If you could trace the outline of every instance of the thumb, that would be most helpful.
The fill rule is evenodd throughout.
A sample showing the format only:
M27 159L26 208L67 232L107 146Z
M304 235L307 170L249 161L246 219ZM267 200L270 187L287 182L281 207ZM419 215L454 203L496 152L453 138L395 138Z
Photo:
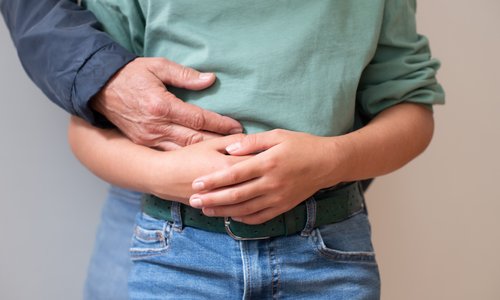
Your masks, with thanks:
M236 142L229 145L225 148L228 153L232 155L247 155L256 153L264 151L280 143L283 139L282 135L275 131L269 131L261 133L252 134L244 136L241 140Z
M149 58L149 68L152 73L161 80L164 84L192 90L201 90L210 87L215 81L216 77L214 73L203 73L189 67L184 66L163 58Z

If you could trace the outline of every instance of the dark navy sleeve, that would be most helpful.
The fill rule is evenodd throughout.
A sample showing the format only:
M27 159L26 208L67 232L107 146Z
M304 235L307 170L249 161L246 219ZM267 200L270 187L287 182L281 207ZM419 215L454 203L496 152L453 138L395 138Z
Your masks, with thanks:
M94 15L89 11L83 9L74 2L67 0L0 0L0 9L10 32L22 64L28 75L35 83L48 97L52 101L70 113L81 117L94 125L103 126L107 124L106 120L89 107L89 101L119 69L135 58L135 54L131 53L112 40L101 28Z

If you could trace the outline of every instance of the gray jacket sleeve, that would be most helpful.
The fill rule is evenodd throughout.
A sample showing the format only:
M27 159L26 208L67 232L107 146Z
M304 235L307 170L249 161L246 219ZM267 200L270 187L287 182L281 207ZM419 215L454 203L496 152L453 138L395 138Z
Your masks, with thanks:
M135 54L131 53L112 40L108 35L103 32L94 15L89 11L83 9L73 1L65 0L0 0L0 9L9 30L23 66L29 76L38 87L46 94L49 99L70 113L80 116L95 125L103 126L107 124L106 120L89 108L89 100L105 85L109 78L130 61L136 58Z

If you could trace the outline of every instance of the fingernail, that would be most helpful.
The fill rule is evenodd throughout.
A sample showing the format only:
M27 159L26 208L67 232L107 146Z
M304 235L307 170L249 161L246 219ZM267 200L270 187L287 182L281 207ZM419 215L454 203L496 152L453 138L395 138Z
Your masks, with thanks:
M238 222L242 222L242 219L237 217L231 217L231 219Z
M202 207L202 200L199 198L192 198L194 199L190 199L190 205L193 207L198 208Z
M229 134L236 134L243 133L243 129L241 128L235 128L231 130L230 129Z
M210 216L214 215L214 210L212 209L203 209L203 213L208 216Z
M203 181L195 181L193 184L193 189L197 190L201 190L204 189L205 185Z
M199 75L199 79L205 80L210 79L213 75L213 73L200 73Z
M226 151L229 152L233 152L241 148L241 144L239 142L237 143L230 144L230 145L226 147Z

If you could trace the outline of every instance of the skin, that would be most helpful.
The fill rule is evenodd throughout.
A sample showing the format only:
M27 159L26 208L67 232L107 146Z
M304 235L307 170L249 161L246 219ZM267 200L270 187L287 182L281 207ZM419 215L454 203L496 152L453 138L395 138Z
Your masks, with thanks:
M241 139L243 135L233 135L210 139L172 151L160 151L133 143L119 131L114 129L100 129L92 126L80 118L72 116L68 132L68 139L74 154L82 163L96 175L106 181L115 185L141 192L154 194L162 198L174 200L189 205L188 199L194 192L191 186L194 179L205 174L229 167L248 158L248 156L229 156L225 150L226 146Z
M280 129L251 135L234 135L207 140L175 151L162 152L134 144L117 131L97 129L74 117L69 127L69 140L75 155L91 170L106 181L125 187L181 202L202 209L205 214L211 216L226 216L248 224L262 223L292 208L322 188L332 186L340 182L346 182L379 176L394 171L409 162L424 150L432 138L434 126L432 112L423 106L409 103L403 103L384 110L362 129L337 137L323 137Z
M332 186L341 182L347 182L380 176L398 169L413 159L427 147L432 138L434 126L432 111L418 104L404 103L387 109L374 118L368 125L361 129L339 137L322 137L283 130L277 130L246 136L242 140L230 145L225 149L233 156L259 153L253 157L229 167L198 178L193 183L193 189L198 192L190 197L190 203L193 207L201 208L207 216L231 216L234 220L250 224L260 224L294 207L320 189Z
M168 91L167 85L193 90L201 90L209 87L214 83L216 78L213 73L201 73L193 69L175 63L163 58L136 58L117 72L91 101L90 105L95 110L103 115L120 129L122 133L135 143L165 150L172 150L218 136L243 132L241 125L235 120L184 102L177 98Z

